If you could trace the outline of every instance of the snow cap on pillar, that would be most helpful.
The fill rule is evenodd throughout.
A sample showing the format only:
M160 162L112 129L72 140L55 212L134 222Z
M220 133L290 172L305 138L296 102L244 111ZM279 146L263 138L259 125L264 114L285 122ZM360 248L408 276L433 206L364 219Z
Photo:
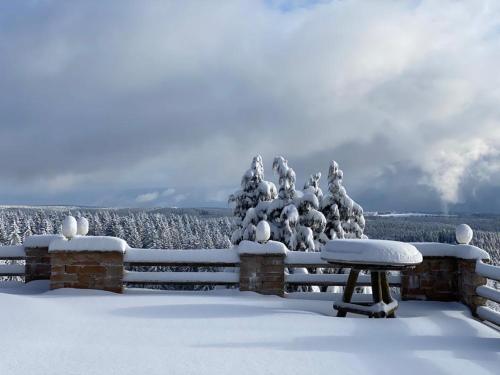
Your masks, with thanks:
M83 236L84 236L88 233L89 229L89 223L87 219L83 217L79 217L77 220L77 234Z
M473 232L471 228L471 227L466 224L461 224L456 227L456 239L458 244L469 244L471 241L473 236Z
M77 232L77 223L76 219L72 216L67 216L64 220L62 226L62 233L66 238L70 239L76 236Z
M269 223L267 221L263 220L257 224L256 231L256 241L260 243L264 243L268 241L270 237L271 232Z

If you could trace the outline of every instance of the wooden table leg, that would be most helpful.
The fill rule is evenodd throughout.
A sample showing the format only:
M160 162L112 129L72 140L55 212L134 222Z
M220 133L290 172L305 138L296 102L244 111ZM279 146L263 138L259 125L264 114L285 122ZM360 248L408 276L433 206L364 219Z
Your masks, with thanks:
M350 273L349 274L346 286L343 294L342 301L346 303L350 303L352 298L358 277L360 271L356 269L351 269ZM346 311L339 309L337 315L337 317L345 317L346 315Z
M380 273L381 272L372 270L371 272L370 270L371 276L371 281L372 293L373 301L374 305L379 303L382 302L382 295L381 280ZM383 317L386 315L385 314L381 312L377 312L370 316L371 317L377 317L375 318Z
M388 282L387 273L388 272L382 272L380 273L381 281L382 295L382 299L385 304L389 304L393 302L393 299L390 292L390 287ZM395 312L393 311L386 316L389 318L395 318Z
M381 280L379 271L370 271L371 275L371 282L373 301L374 303L378 303L382 301Z

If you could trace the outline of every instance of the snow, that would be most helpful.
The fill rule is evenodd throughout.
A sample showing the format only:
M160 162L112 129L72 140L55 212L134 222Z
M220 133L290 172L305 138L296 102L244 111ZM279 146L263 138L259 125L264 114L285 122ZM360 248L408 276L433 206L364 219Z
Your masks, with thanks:
M181 264L200 263L229 264L240 264L239 256L235 248L229 249L208 249L186 250L142 249L128 248L125 252L124 261L130 263L177 263Z
M476 264L476 272L485 277L488 278L495 280L500 281L500 266L496 266L483 263L482 261L478 261Z
M15 245L13 246L0 246L0 259L10 259L23 258L25 257L25 253L24 246L20 245Z
M271 233L271 231L270 226L268 222L264 220L263 220L258 223L258 224L256 228L256 241L259 242L265 242L269 240Z
M0 264L0 275L6 276L9 275L24 275L25 273L25 267L24 265L14 264Z
M442 257L446 256L458 258L463 259L490 259L489 254L485 251L477 247L470 245L460 244L462 245L456 245L444 243L420 242L418 243L410 243L413 245L421 252L423 256L427 257L432 256L438 256Z
M72 216L68 216L63 220L62 227L62 231L63 235L67 238L72 238L76 236L77 234L77 223L76 219Z
M55 240L62 239L64 239L64 236L59 234L55 234L57 235L32 235L28 237L24 240L24 246L27 248L48 248L50 243Z
M48 285L42 282L33 282L26 285L10 283L0 285L0 321L9 323L2 325L2 349L0 353L0 373L12 375L39 374L60 375L64 374L179 375L202 374L206 375L317 374L367 375L389 373L410 375L433 374L472 374L476 375L497 374L500 362L500 332L472 318L467 308L459 303L408 301L401 302L395 319L371 319L350 313L346 318L336 318L331 301L296 300L229 290L202 292L176 292L135 290L127 289L123 295L99 291L65 289L43 292Z
M95 251L104 252L111 251L124 252L128 247L127 243L123 239L107 236L77 236L69 240L65 239L58 239L50 243L49 248L49 252L68 251Z
M208 283L219 284L233 283L235 284L239 283L239 273L231 272L138 272L126 271L124 275L124 282L137 282L142 283L153 282L173 283L171 284L180 283L178 284L194 283L198 282L202 284Z
M243 254L287 254L288 251L286 247L283 243L275 241L269 241L265 244L261 244L256 242L243 240L238 246L238 251L240 255Z
M77 234L80 235L84 236L88 234L89 228L89 223L87 219L83 217L81 217L77 219Z
M459 244L469 244L472 239L473 235L473 231L472 231L471 227L466 224L461 224L456 227L456 239Z
M332 262L367 263L373 264L396 265L407 265L418 264L422 262L422 255L415 247L410 244L401 242L385 240L350 239L328 241L325 245L321 253L322 259Z

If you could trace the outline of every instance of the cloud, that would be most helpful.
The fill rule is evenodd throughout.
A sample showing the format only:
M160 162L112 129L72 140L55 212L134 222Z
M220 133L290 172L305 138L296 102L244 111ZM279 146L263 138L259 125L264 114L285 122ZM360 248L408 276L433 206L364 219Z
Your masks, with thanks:
M169 188L167 189L163 191L162 190L161 196L166 197L168 197L174 194L175 193L175 189L173 188Z
M136 197L136 202L140 203L144 203L151 202L157 200L160 194L158 193L160 192L150 192L152 193L147 193L141 194Z
M188 194L178 194L173 197L173 201L176 203L179 203L186 200L188 198Z
M242 174L256 153L263 154L268 172L274 155L285 154L298 174L299 188L309 173L327 169L329 160L339 159L350 191L367 200L359 202L372 208L390 201L395 194L405 194L408 208L416 202L425 207L446 203L474 210L481 198L470 193L485 194L500 186L497 175L500 141L500 77L497 66L500 59L500 3L493 1L316 1L220 1L216 5L188 0L180 2L82 1L3 2L0 6L0 190L5 198L19 191L18 198L44 202L48 195L61 190L73 203L95 204L81 192L91 188L95 196L116 190L157 191L127 198L163 202L186 196L182 201L188 205L202 204L214 197L222 202L222 192L236 190ZM417 189L405 190L409 170L417 185L429 192L427 201ZM391 187L378 180L390 170L402 172L390 177ZM384 191L365 195L374 182L386 186ZM173 186L167 195L157 186Z

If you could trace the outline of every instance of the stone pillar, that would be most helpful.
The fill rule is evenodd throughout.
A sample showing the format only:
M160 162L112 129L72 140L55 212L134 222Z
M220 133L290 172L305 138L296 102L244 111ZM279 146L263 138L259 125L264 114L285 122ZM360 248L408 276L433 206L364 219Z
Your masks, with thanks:
M34 235L26 238L24 243L25 251L25 283L35 280L49 280L51 272L51 259L48 251L50 242L54 240L61 239L62 235Z
M51 261L52 265L51 270L50 285L51 289L66 288L94 289L122 293L123 289L124 259L124 251L127 246L125 241L111 237L77 237L70 240L61 240L51 244L49 251L51 256Z
M442 301L458 301L458 270L457 259L453 257L439 257L424 257L422 263L416 266L415 268L402 271L402 275L401 296L403 300L419 300Z
M486 305L486 299L477 295L476 292L476 287L487 284L487 278L480 276L475 271L477 260L471 260L457 259L458 267L458 293L460 301L468 306L475 316L478 307Z
M261 244L254 242L246 241L242 241L239 246L240 260L240 291L253 291L262 294L284 296L285 286L284 272L285 268L284 261L286 254L286 247L281 243L270 241L266 244Z
M453 301L460 301L469 307L474 315L478 306L484 305L487 301L476 294L476 288L481 285L486 285L487 279L477 274L475 270L477 259L463 259L452 257L446 257L430 256L424 258L422 263L413 269L402 271L402 277L401 296L403 300Z

